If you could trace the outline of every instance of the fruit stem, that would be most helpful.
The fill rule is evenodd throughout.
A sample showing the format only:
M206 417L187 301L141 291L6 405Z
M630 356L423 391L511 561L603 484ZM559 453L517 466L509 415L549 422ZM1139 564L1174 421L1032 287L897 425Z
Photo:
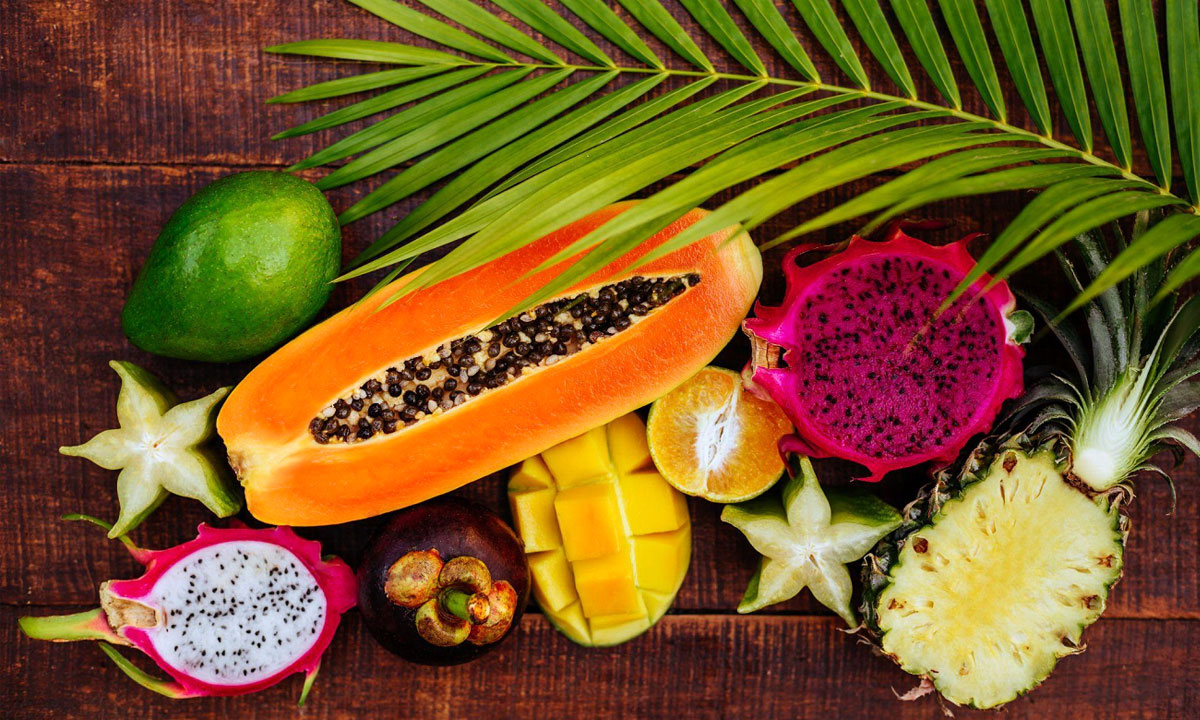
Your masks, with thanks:
M106 620L103 611L99 608L74 614L38 617L23 617L17 620L21 629L29 638L56 641L103 640L120 643L125 642L116 636Z
M459 587L450 587L443 590L439 596L439 605L442 610L460 619L476 625L487 621L490 612L490 604L486 595L482 593L475 593Z

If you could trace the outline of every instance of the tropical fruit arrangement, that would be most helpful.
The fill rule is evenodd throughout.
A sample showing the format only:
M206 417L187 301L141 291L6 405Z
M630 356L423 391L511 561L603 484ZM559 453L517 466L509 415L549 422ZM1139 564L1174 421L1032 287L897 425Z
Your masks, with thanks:
M474 3L423 2L493 44L391 0L352 0L380 17L486 63L435 50L373 41L309 41L274 50L400 64L403 68L332 80L275 99L291 103L397 86L281 135L304 134L412 103L299 164L300 170L358 155L314 184L283 172L238 173L202 189L171 216L131 288L121 325L132 343L150 353L203 362L258 361L236 385L184 403L158 378L129 361L111 362L121 381L114 428L60 451L117 471L115 523L77 514L124 544L146 573L100 585L98 610L19 621L31 638L95 641L133 681L170 697L248 694L304 672L303 702L344 612L357 608L376 642L405 661L438 666L472 662L516 635L530 600L561 634L583 648L618 646L656 629L684 584L693 555L691 510L708 501L760 557L736 612L754 613L806 591L920 684L906 698L935 692L953 705L996 708L1037 687L1101 616L1124 567L1133 483L1162 450L1200 452L1200 442L1179 424L1200 406L1200 299L1178 293L1200 264L1180 248L1199 233L1197 206L1177 196L1091 154L1081 171L1067 146L1012 146L999 95L984 94L1001 121L893 101L836 109L849 96L823 84L773 3L735 3L804 79L771 96L748 99L770 80L722 3L704 3L695 20L762 81L706 91L716 75L634 103L672 73L605 3L566 3L587 27L662 73L581 104L622 70L575 26L541 3L497 2L498 6L598 67L575 66ZM896 220L925 201L1023 187L1047 188L989 245L977 231L949 244L931 241L937 222ZM811 194L874 171L929 161L780 237L756 244L750 231ZM171 493L197 500L222 521L174 549L143 550L128 537ZM341 271L340 227L462 170ZM337 524L383 515L354 570L291 528ZM762 299L763 249L868 213L879 213L858 235L793 244L776 270L787 286L778 306ZM1074 302L1063 311L1007 282L1017 270L1053 252ZM674 17L656 2L621 3L674 53L716 72ZM823 3L796 3L845 73L863 72ZM320 191L417 159L339 217ZM312 326L335 282L390 268L364 298ZM929 476L902 509L878 498L873 484L900 470ZM508 516L446 493L505 477ZM1108 24L1089 3L1071 3L1092 30L1080 37L1090 77ZM1004 8L1005 58L1030 34L1019 3L987 3ZM720 190L776 168L787 168L711 212L698 207ZM1128 42L1158 51L1143 12L1120 4ZM872 3L846 3L879 44L897 44ZM946 19L956 43L974 42L979 16L971 3ZM637 201L625 200L659 179L708 160L684 179ZM1050 369L1025 367L1026 349L1034 340L1060 361ZM1071 17L1036 2L1037 28L1071 27ZM907 33L933 22L925 5L903 3ZM752 350L727 368L713 363L743 333ZM912 84L900 53L879 52L893 81ZM128 659L118 647L139 650L172 679L159 679ZM1200 56L1200 41L1185 32L1170 57ZM1169 17L1196 25L1196 7L1168 1ZM1196 193L1192 145L1181 148L1189 188ZM1135 88L1153 114L1155 93L1138 74ZM1113 105L1099 107L1110 140L1117 136ZM601 74L552 90L581 67ZM432 264L413 265L422 253L453 246ZM996 70L970 54L972 78ZM1021 97L1046 96L1018 75ZM508 50L543 61L526 68Z

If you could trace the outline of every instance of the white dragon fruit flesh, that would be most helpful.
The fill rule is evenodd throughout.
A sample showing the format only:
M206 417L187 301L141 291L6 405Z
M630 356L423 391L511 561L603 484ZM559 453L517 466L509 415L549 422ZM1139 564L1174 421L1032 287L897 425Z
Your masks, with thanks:
M300 702L306 697L319 666L321 655L330 643L342 614L356 604L356 579L352 570L338 558L321 559L319 543L302 539L287 527L256 529L241 527L221 529L201 524L196 539L166 550L143 550L126 541L131 553L147 570L137 579L107 581L100 586L101 608L73 615L21 618L21 627L29 637L57 641L100 640L106 653L135 681L170 698L247 694L268 687L297 672L307 675ZM145 653L174 679L168 682L148 675L115 650L109 643L133 647Z

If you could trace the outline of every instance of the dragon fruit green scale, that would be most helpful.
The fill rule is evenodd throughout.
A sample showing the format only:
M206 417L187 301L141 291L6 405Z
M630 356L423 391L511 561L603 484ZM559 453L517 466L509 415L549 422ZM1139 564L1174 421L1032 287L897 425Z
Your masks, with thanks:
M105 581L100 588L100 608L75 615L21 618L21 629L32 638L59 641L100 640L102 649L123 671L142 686L173 698L238 695L264 689L297 672L307 675L300 702L307 694L342 614L356 604L357 590L354 572L339 558L322 558L319 543L298 537L290 528L215 528L202 524L195 539L167 550L143 550L122 537L133 556L147 568L141 578ZM136 648L152 658L174 681L164 681L143 672L108 643ZM109 525L85 516L74 516L104 526Z
M976 264L965 247L973 235L939 248L909 236L897 225L882 242L853 237L845 250L803 266L799 257L821 249L814 245L798 246L785 257L786 296L781 307L758 306L744 327L756 346L782 349L783 366L768 359L779 353L756 352L751 381L784 409L796 427L796 436L788 438L788 449L814 457L836 457L866 466L869 481L878 481L889 471L928 463L946 464L954 460L971 437L989 430L1004 402L1023 393L1021 338L1027 325L1008 286L1002 281L987 289L991 279L985 274L955 304L940 314L938 309Z

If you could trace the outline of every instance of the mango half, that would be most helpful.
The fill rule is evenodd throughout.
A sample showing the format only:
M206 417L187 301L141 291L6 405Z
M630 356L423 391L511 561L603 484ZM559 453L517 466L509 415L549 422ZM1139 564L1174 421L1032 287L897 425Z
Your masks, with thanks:
M588 647L621 644L648 630L670 607L686 575L691 556L691 527L685 497L663 479L652 464L642 420L633 412L525 460L511 474L507 494L514 522L528 555L535 597L551 623L574 642Z

